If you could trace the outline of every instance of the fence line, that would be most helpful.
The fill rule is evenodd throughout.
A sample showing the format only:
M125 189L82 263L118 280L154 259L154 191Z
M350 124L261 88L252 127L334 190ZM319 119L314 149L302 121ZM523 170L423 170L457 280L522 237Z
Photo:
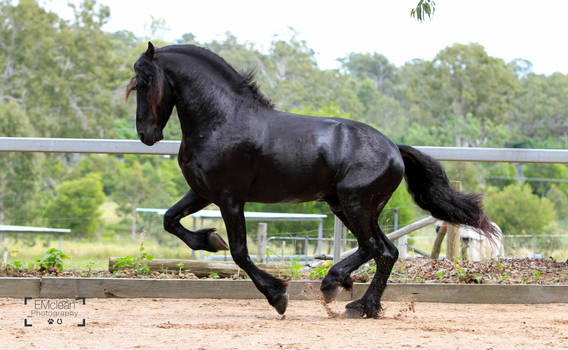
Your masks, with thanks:
M138 154L163 155L177 155L180 145L180 141L161 141L152 146L147 146L136 140L88 139L56 138L32 138L10 137L0 137L0 152L38 152L61 153ZM418 146L417 149L436 159L443 161L497 162L528 163L557 163L568 164L568 150L534 149L488 148L442 147ZM335 244L334 251L334 260L338 258L340 253L339 246L340 234L342 230L339 220L335 220L334 235Z
M152 146L147 146L136 140L93 139L47 138L0 137L0 151L11 152L38 152L61 153L93 153L128 154L177 155L180 145L180 141L161 141ZM496 162L531 163L559 163L568 164L568 150L534 149L490 148L445 147L417 146L416 148L438 160L449 161Z

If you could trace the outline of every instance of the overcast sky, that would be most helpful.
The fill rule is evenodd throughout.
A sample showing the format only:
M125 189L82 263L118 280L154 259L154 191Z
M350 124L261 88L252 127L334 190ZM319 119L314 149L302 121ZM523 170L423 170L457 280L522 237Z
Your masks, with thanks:
M336 59L352 52L380 52L398 66L414 58L431 60L439 50L455 43L481 43L490 55L502 58L508 62L518 57L532 61L535 73L550 74L556 71L568 74L568 0L468 0L436 0L436 12L431 20L419 23L408 15L411 9L419 0L327 1L312 0L260 1L241 0L237 1L109 0L98 1L111 7L111 19L104 29L111 31L127 29L139 36L148 36L152 16L165 19L170 30L162 35L164 39L171 41L181 37L183 33L192 32L200 43L224 38L226 32L232 32L239 40L255 43L262 51L266 51L275 34L286 39L290 37L290 26L298 32L298 38L307 41L308 45L316 51L318 64L322 68L333 68L338 66ZM72 14L66 8L67 0L55 0L46 6L66 19Z

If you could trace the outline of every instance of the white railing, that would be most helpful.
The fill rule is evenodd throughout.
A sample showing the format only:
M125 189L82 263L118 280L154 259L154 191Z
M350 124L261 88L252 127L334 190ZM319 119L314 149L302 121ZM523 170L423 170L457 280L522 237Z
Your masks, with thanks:
M180 141L161 141L152 146L147 146L136 140L92 139L44 138L0 137L0 151L17 152L79 153L137 154L176 155L180 145ZM490 148L444 147L417 146L416 148L438 160L448 161L497 162L530 163L561 163L568 164L568 150L534 149Z

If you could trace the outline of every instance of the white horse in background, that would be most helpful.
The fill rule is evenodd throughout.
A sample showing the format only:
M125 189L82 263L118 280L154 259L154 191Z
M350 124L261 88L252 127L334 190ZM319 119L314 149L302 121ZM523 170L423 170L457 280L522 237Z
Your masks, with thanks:
M490 223L495 227L497 234L494 238L493 242L486 237L482 235L470 226L460 224L459 229L462 246L462 259L473 261L478 261L501 257L504 257L504 237L501 229L496 223L492 222ZM436 224L436 234L441 230L447 230L447 223L443 221L438 221Z

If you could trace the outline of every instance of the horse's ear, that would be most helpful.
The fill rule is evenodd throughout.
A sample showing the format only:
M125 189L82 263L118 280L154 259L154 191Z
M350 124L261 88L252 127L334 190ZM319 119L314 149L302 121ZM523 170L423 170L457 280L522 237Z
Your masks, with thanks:
M146 53L145 51L145 56L150 59L153 59L155 53L155 49L152 43L150 42L148 42L148 47Z

